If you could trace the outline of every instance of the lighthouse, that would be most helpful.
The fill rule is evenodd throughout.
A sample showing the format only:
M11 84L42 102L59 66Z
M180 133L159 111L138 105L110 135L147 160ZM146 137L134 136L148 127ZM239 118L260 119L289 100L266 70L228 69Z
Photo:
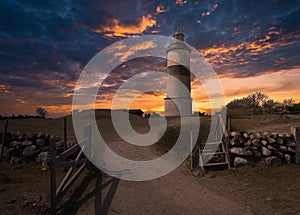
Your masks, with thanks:
M178 31L173 35L174 40L169 46L166 51L167 53L167 73L173 77L168 77L166 90L165 107L165 116L192 116L192 105L190 79L190 57L191 49L185 44L184 39L184 34Z

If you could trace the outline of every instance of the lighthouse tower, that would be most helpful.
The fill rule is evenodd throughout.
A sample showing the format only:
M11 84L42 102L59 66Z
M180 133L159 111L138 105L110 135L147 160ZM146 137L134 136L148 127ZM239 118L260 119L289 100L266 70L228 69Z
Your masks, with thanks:
M173 43L167 48L167 71L169 75L175 78L168 77L167 83L165 103L165 116L192 116L192 101L190 91L190 56L191 50L184 42L184 34L178 31L172 36L175 38ZM183 89L184 86L187 90Z

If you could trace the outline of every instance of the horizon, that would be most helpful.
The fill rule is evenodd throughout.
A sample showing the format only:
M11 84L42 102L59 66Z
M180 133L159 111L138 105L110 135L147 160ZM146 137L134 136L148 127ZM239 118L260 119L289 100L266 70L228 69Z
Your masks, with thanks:
M76 82L81 72L89 60L97 53L109 45L126 38L144 35L159 35L170 36L179 28L185 34L186 42L196 48L213 67L223 88L227 104L234 99L238 99L256 92L262 92L275 101L281 102L285 99L293 98L296 103L300 103L300 57L299 53L300 35L300 25L298 21L300 16L300 3L296 1L262 1L258 2L248 1L243 2L225 1L128 1L115 2L93 1L88 4L77 2L61 1L59 5L53 2L21 1L12 2L7 0L2 3L1 12L2 20L0 32L1 60L0 98L1 102L0 115L34 114L36 107L41 106L47 109L50 117L58 117L72 113L72 97ZM112 97L121 84L137 72L153 70L166 73L166 61L159 59L138 58L119 65L105 81L98 93L99 97L96 103L96 108L110 108ZM145 112L163 112L165 92L156 91L140 95L131 105L131 109L141 109ZM210 113L210 103L200 82L192 78L191 93L198 107L195 111ZM150 49L149 44L141 44L140 49Z

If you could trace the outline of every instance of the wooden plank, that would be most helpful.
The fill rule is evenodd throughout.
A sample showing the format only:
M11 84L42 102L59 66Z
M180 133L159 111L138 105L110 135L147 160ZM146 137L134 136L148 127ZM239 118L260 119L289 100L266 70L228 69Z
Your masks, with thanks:
M79 144L75 144L77 145L74 145L65 151L60 154L61 155L56 156L56 159L59 163L59 161L63 161L64 160L73 154L79 151L80 149L80 148Z
M220 162L216 163L207 163L203 165L205 166L211 166L224 165L228 163L226 162Z
M86 163L82 164L81 166L67 182L60 192L58 193L57 194L57 199L62 199L65 194L70 188L79 176L86 166Z
M86 158L84 158L77 161L73 160L63 162L59 162L57 165L57 167L62 168L67 168L72 166L75 167L83 163L88 161L88 159Z
M203 156L208 155L216 155L225 154L228 152L205 152L203 153L202 151L201 155Z

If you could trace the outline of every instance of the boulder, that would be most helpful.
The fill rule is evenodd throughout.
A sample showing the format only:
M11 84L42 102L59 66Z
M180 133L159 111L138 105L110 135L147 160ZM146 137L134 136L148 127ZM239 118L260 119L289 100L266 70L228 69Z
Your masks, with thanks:
M251 146L252 145L252 141L249 139L246 143L247 146Z
M284 157L288 164L289 163L291 162L291 155L287 154L284 154Z
M270 137L271 138L276 139L278 137L278 133L274 132L271 132Z
M37 139L37 134L30 132L25 135L25 140L34 141Z
M274 156L266 158L265 157L265 162L267 166L278 166L282 164L282 162L278 157Z
M248 139L249 138L249 134L246 132L244 132L243 135L244 138Z
M249 137L251 140L255 138L255 134L251 133L250 132Z
M262 140L261 143L265 146L269 143L265 140Z
M258 139L262 138L262 134L259 132L258 132L255 134L256 138L260 138Z
M276 143L280 145L283 145L284 143L283 139L279 137L279 138L276 139Z
M38 145L40 147L46 146L46 140L44 139L37 139L36 141L36 145Z
M295 147L296 146L296 142L292 140L287 140L286 146L291 147Z
M294 153L296 153L296 150L291 147L288 147L287 151Z
M268 138L269 145L270 144L274 144L276 141L276 139L272 138Z
M287 147L285 146L280 145L282 146L279 147L280 151L286 152L287 151Z
M251 149L239 147L233 147L235 148L231 148L230 151L233 155L234 154L244 156L251 156L252 154L253 153L249 150Z
M26 147L25 147L22 153L24 157L32 157L36 154L39 153L40 149L35 145L31 145Z
M46 135L44 134L46 133L40 132L37 134L37 138L40 139L44 139Z
M276 151L276 148L270 145L268 145L267 148L272 151Z
M252 153L255 160L257 160L261 158L262 156L261 152L258 150L253 150Z
M33 142L28 140L24 140L26 141L23 141L21 145L24 146L29 146L33 144Z
M253 145L258 147L259 145L260 147L260 140L256 138L254 139L252 139L252 143Z
M15 165L22 164L23 162L23 158L21 157L16 156L12 156L10 160L10 162L12 166Z
M266 147L262 147L262 154L267 157L271 155L272 152L267 148Z
M239 157L235 157L234 162L234 167L240 167L244 166L249 165L249 163L247 159Z
M51 160L50 153L48 152L43 152L39 153L36 157L36 161L39 163L41 163L47 165Z

